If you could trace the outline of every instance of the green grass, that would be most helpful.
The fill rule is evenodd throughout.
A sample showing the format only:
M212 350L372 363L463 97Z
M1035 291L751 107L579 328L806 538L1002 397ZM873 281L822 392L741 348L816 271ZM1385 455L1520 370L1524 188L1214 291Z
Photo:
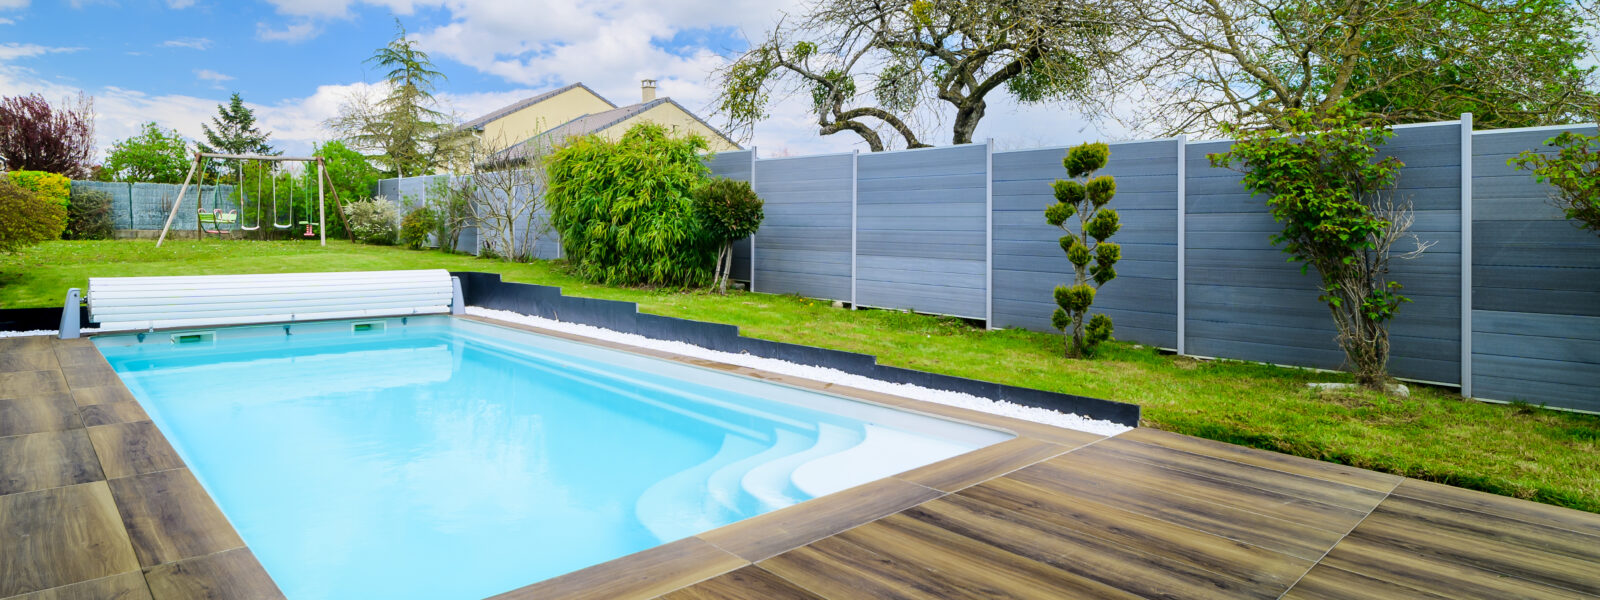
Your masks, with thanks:
M508 280L562 286L568 294L637 302L645 312L739 325L747 336L875 354L882 363L986 380L1142 404L1147 426L1600 513L1600 417L1461 400L1446 390L1414 387L1410 398L1394 398L1366 392L1326 393L1306 389L1305 382L1346 380L1340 375L1228 361L1200 362L1118 342L1093 361L1065 361L1060 336L1017 330L986 332L958 320L885 311L834 310L827 302L787 296L735 293L725 297L707 293L615 288L582 284L551 263L516 265L469 257L331 242L326 249L302 242L171 242L159 250L149 241L47 243L15 255L0 255L0 307L58 306L67 287L84 287L89 275L118 276L434 268L499 272Z

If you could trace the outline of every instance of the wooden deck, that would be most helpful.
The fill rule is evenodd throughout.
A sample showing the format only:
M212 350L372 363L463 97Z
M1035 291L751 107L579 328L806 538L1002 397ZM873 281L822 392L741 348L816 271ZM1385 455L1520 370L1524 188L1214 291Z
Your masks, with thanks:
M630 351L1017 431L1015 440L506 593L503 598L817 599L822 598L1575 598L1600 596L1600 516L1146 429L1109 438L658 352ZM0 338L0 599L113 598L142 599L282 597L278 589L93 346L82 340Z

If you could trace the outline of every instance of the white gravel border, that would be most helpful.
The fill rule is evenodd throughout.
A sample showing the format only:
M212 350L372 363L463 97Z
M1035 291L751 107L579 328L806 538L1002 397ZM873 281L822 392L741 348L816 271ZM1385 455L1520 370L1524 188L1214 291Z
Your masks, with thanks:
M465 311L470 315L516 323L633 346L742 366L826 383L830 383L922 401L968 409L1106 436L1114 436L1132 429L1109 421L1088 418L1078 415L974 396L964 393L882 381L833 369L801 364L775 359L712 350L682 342L659 340L592 326L558 321L507 311L468 306Z

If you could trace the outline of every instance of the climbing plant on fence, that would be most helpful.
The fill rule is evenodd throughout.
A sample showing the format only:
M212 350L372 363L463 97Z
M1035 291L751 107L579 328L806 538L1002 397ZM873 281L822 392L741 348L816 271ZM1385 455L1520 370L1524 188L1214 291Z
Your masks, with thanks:
M1112 319L1103 313L1090 316L1089 311L1099 288L1116 277L1115 264L1120 258L1120 245L1106 240L1121 228L1118 212L1104 206L1115 196L1116 184L1111 175L1094 176L1094 172L1106 166L1111 151L1106 143L1094 143L1072 147L1062 161L1069 178L1054 181L1053 188L1057 202L1045 210L1046 220L1066 232L1058 241L1074 268L1075 276L1073 286L1057 286L1053 292L1057 307L1052 316L1052 325L1067 334L1066 355L1071 358L1090 357L1098 344L1111 338L1113 331ZM1075 215L1078 221L1076 231L1067 224Z
M1320 277L1320 300L1328 305L1339 331L1338 341L1360 385L1382 390L1387 383L1387 364L1390 349L1388 325L1407 298L1398 292L1403 286L1389 277L1391 258L1417 258L1429 247L1409 231L1413 218L1410 201L1395 198L1402 162L1395 157L1376 158L1380 148L1395 134L1387 126L1363 124L1357 111L1343 103L1322 111L1288 111L1275 129L1230 132L1238 139L1228 152L1208 155L1212 165L1243 172L1243 185L1254 194L1268 196L1269 211L1283 229L1270 238L1306 270L1315 268ZM1390 253L1398 242L1408 239L1415 243L1415 249L1399 255Z
M1554 188L1551 197L1554 204L1563 211L1567 218L1576 222L1580 227L1600 234L1600 131L1593 135L1586 135L1574 132L1563 132L1545 142L1546 146L1558 148L1553 155L1530 150L1508 160L1509 164L1521 170L1529 171L1537 181L1549 184Z
M691 193L710 173L698 154L708 147L701 137L670 137L662 126L643 123L630 129L616 142L595 136L578 139L555 151L548 160L547 202L553 227L560 233L562 246L576 274L592 282L625 285L698 286L710 281L712 273L712 242L694 213Z

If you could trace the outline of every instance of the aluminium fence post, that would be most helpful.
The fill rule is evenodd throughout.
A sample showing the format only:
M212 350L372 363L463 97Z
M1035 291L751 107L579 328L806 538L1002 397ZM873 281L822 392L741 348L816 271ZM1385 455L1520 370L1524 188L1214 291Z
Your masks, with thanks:
M850 254L850 296L851 310L857 310L857 249L858 227L858 171L859 149L853 149L851 157L851 221Z
M758 228L757 232L750 235L749 272L748 288L751 293L756 292L756 275L757 265L756 261ZM757 146L752 146L749 152L750 156L750 169L749 182L753 191L757 186L756 168ZM730 254L728 258L731 264L733 258Z
M1460 171L1461 203L1460 260L1461 264L1460 289L1461 312L1460 319L1461 324L1460 341L1461 346L1460 361L1461 395L1466 398L1473 397L1472 374L1473 344L1472 304L1473 228L1472 199L1473 117L1472 113L1462 113L1460 123L1461 166Z
M1176 200L1177 205L1176 240L1176 274L1177 280L1176 305L1176 350L1179 355L1186 354L1186 219L1186 181L1187 135L1179 135L1177 139Z
M994 219L993 188L994 176L993 163L994 145L993 138L989 137L985 145L985 176L986 180L985 195L985 227L986 243L985 258L986 270L985 299L986 303L985 312L985 330L991 330L995 329L993 318L994 282Z

